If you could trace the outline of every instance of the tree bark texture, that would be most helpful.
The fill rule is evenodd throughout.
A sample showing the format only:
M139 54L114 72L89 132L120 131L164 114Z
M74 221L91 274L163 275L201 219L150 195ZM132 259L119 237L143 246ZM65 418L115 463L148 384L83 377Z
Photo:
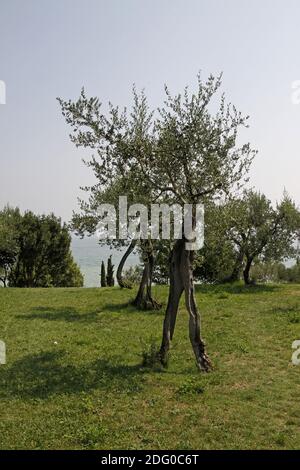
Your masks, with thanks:
M132 285L124 280L122 274L125 263L127 259L134 249L137 243L137 240L132 240L126 251L121 259L121 260L118 266L116 275L117 281L120 287L122 288L126 288L131 289Z
M151 241L143 242L142 248L143 252L144 263L144 267L141 280L138 291L136 297L133 302L133 305L142 310L157 310L161 308L161 304L154 299L152 295L152 282L154 263L154 256L153 247Z
M205 351L205 344L201 337L200 318L195 299L192 264L193 260L193 252L185 249L185 239L181 239L176 241L171 254L170 263L170 286L168 302L163 327L163 337L159 355L162 364L166 365L171 341L173 337L178 309L179 302L183 292L185 296L185 302L189 315L189 334L192 347L195 355L197 367L201 371L209 371L211 368L211 363Z

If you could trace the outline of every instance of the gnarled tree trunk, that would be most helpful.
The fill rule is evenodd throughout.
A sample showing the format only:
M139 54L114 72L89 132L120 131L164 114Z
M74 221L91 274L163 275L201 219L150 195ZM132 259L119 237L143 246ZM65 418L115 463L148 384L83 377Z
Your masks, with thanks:
M122 276L122 272L126 261L128 257L132 252L137 244L137 240L132 240L129 246L121 259L121 260L118 266L116 275L117 281L120 287L122 288L126 288L131 289L132 285L124 280Z
M143 249L144 267L141 280L138 291L136 297L133 302L133 305L142 310L156 309L160 309L161 305L152 297L152 280L154 264L154 258L153 247L151 241L143 242L142 251Z
M170 286L168 302L163 327L163 337L159 355L161 361L163 365L167 365L168 352L174 331L180 298L183 292L185 293L185 301L189 316L189 333L190 339L195 356L198 369L202 371L209 371L211 364L209 359L205 351L205 345L200 334L200 316L196 304L194 292L193 273L192 269L193 255L193 251L185 250L185 239L181 239L176 241L171 254L170 265Z
M251 258L247 258L245 268L244 267L243 273L244 281L246 285L250 285L251 284L250 275L250 271L253 259Z
M231 275L224 281L229 282L234 282L239 280L240 278L241 273L243 264L244 257L244 253L241 249L237 256L236 262L235 262Z

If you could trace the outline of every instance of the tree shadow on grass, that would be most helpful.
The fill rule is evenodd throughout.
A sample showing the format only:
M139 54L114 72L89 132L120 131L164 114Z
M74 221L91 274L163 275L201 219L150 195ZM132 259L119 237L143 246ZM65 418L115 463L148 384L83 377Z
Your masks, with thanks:
M272 292L280 290L280 286L276 285L260 284L256 284L247 286L240 284L230 284L208 285L203 284L201 285L196 285L195 288L196 292L203 293L220 294L224 293L235 294L253 294L267 292Z
M129 301L118 304L119 303L110 303L103 305L103 311L108 311L114 313L121 313L122 310L125 310L129 312L130 313L132 313L136 311L136 309L132 304L130 299Z
M61 308L45 307L40 306L33 308L33 311L27 314L17 315L16 314L16 318L24 320L33 320L37 319L53 321L79 322L83 322L100 321L101 317L102 310L91 312L85 313L81 313L77 311L74 307L68 307L68 306Z
M135 313L140 314L144 313L151 314L156 314L161 313L161 311L153 310L149 310L145 311L139 310L129 302L117 304L110 303L102 306L101 309L95 311L84 313L79 312L76 308L69 306L65 306L61 308L57 308L44 306L40 306L33 308L31 312L16 315L15 318L22 320L42 320L55 321L76 322L83 323L100 322L108 318L107 314L122 313L126 314L131 313ZM110 316L110 322L114 320L114 316Z
M162 306L160 310L150 309L145 310L139 309L135 306L132 303L134 299L132 297L132 299L125 303L119 304L107 304L102 307L103 311L114 313L126 313L124 314L130 313L139 314L137 315L145 314L149 315L154 314L159 315L164 312L164 304L162 304Z
M100 359L88 364L66 364L64 350L58 351L49 351L33 355L28 355L16 362L11 367L5 366L1 367L0 382L0 399L12 398L33 399L46 399L50 396L64 394L74 394L82 392L86 392L97 389L113 392L131 394L135 394L142 390L144 372L140 365L131 366L122 364L118 361L112 363L104 359Z

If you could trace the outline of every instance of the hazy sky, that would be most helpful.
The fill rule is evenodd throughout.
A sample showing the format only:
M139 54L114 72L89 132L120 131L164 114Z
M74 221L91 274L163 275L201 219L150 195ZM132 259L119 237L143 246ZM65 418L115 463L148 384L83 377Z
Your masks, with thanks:
M68 129L61 116L56 97L76 98L84 84L87 94L98 95L104 104L109 100L122 106L130 103L132 84L145 88L152 106L160 105L163 95L163 83L167 83L173 92L181 91L185 85L195 86L197 72L201 69L205 78L209 73L224 72L223 88L228 99L251 118L246 137L259 152L251 171L252 184L263 191L273 200L278 199L285 187L300 205L299 161L300 125L300 105L293 104L291 98L293 81L300 80L300 0L294 0L109 0L0 0L0 80L5 81L7 90L6 105L0 105L0 207L7 203L41 213L53 211L67 221L76 207L79 188L94 181L89 169L81 161L82 151L73 147L68 138Z

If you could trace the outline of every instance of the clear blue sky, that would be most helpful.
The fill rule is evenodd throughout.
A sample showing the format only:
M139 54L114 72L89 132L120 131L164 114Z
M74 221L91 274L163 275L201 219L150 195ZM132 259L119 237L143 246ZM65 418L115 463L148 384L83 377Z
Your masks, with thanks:
M201 69L204 75L224 71L223 88L228 98L243 112L251 116L251 127L245 136L259 152L251 172L252 185L264 191L272 200L278 200L285 186L297 203L300 203L299 165L300 121L300 105L291 104L291 83L300 79L300 0L112 0L108 1L96 0L0 0L0 79L5 81L7 89L7 104L0 106L0 207L7 203L40 212L54 212L67 221L77 206L76 197L80 195L79 186L93 182L93 177L81 161L82 151L73 147L68 138L68 129L61 116L55 97L76 98L84 84L88 94L98 95L104 104L109 100L116 104L127 105L130 101L133 81L139 89L144 87L153 106L160 105L163 95L163 83L167 83L173 92L180 91L187 84L194 87L197 72Z

